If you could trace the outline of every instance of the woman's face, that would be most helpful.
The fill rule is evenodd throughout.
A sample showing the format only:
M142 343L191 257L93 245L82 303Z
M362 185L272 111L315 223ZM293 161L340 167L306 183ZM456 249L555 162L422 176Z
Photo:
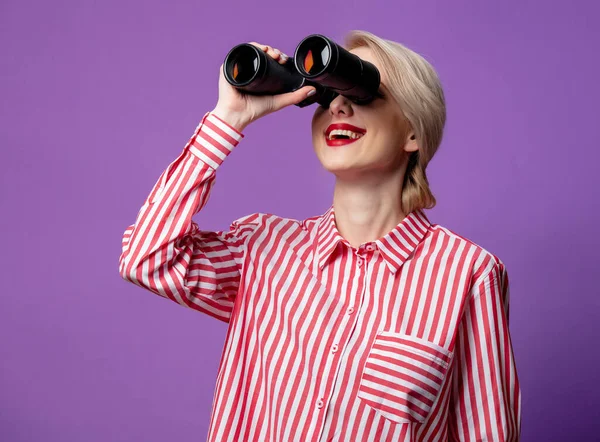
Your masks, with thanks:
M349 51L362 59L376 65L381 75L380 91L384 97L375 99L367 105L356 105L340 94L333 100L328 109L318 106L312 120L312 128L313 146L318 157L324 168L338 176L348 177L393 171L399 168L407 159L409 153L417 149L416 141L410 139L412 132L398 105L391 96L387 88L388 80L386 73L374 57L370 49L363 46ZM355 127L355 132L362 134L357 140L349 144L334 146L328 145L327 132L331 124L346 123ZM352 138L358 136L351 133ZM333 138L337 137L333 132Z

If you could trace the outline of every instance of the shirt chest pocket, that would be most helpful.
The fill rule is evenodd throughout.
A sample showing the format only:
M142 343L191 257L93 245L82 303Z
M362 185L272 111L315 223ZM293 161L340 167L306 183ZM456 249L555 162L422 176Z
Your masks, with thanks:
M367 357L359 386L358 397L386 418L397 423L422 423L429 417L432 406L438 398L452 358L452 352L430 341L405 334L379 330Z

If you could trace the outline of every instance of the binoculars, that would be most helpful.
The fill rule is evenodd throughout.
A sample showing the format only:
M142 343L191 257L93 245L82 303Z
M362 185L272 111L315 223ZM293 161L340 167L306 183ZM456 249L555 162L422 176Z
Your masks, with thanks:
M291 92L306 86L314 86L316 93L295 105L302 108L317 102L327 108L336 96L342 95L357 104L367 104L379 95L380 74L377 68L372 64L351 53L328 38L319 34L313 34L302 40L295 50L294 56L282 64L275 60L253 45L246 43L233 47L227 55L223 65L224 75L229 84L239 90L252 95L272 95Z

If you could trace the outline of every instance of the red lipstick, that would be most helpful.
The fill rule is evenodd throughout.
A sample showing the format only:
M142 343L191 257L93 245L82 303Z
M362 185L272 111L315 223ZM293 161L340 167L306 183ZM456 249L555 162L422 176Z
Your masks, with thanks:
M361 138L366 132L366 130L352 125L347 123L335 123L330 125L329 125L325 133L326 142L328 146L341 146L350 144L356 141ZM358 138L346 138L330 139L329 136L333 130L344 130L353 132L360 135Z

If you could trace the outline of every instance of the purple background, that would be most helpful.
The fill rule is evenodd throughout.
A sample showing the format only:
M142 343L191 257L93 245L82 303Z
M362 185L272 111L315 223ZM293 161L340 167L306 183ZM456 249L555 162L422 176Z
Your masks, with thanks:
M511 285L511 331L523 396L523 441L598 440L600 373L598 365L599 260L599 112L600 94L598 6L596 2L545 1L463 2L389 1L286 2L32 1L3 0L0 9L2 217L2 293L0 304L0 439L4 441L198 441L206 438L217 370L227 325L158 297L122 280L118 272L121 238L162 171L178 156L203 114L216 104L218 68L228 50L237 43L255 41L276 46L291 55L302 37L318 31L339 41L349 29L364 29L404 44L425 56L438 70L447 95L448 119L442 147L427 170L439 205L427 213L431 221L452 229L498 255L507 264ZM217 182L206 209L194 219L205 229L224 229L237 217L259 210L299 219L324 212L331 202L333 178L320 167L311 147L310 121L314 108L291 107L248 126L243 142L217 173Z

